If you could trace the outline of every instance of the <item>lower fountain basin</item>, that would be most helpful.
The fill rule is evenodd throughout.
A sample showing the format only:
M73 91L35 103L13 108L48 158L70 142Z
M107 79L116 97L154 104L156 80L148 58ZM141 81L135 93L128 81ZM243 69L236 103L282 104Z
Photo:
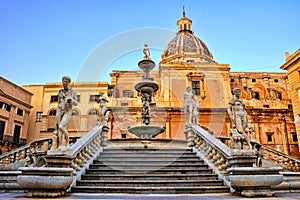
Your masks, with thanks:
M128 131L133 134L140 138L153 138L161 133L162 133L166 130L165 129L164 127L157 126L145 125L143 126L134 126L129 128Z

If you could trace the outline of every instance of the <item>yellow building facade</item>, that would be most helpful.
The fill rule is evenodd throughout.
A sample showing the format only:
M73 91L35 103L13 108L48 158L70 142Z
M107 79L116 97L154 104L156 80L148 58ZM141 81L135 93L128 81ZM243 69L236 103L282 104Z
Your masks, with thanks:
M191 87L194 94L200 102L199 117L199 122L201 126L215 136L227 137L230 129L230 122L227 112L228 101L232 96L231 92L233 88L240 87L250 122L254 126L256 134L253 139L276 150L299 157L298 140L295 127L292 103L288 89L288 76L284 73L270 73L230 72L230 64L221 64L215 61L211 53L204 42L194 35L192 28L192 21L184 14L177 22L178 31L174 38L171 38L164 51L157 71L151 71L150 76L160 86L151 103L151 124L165 127L165 132L156 137L163 139L185 139L185 120L182 107L183 96L187 86ZM110 128L109 138L132 138L136 137L127 131L130 126L142 124L141 113L141 95L135 91L134 86L143 79L143 71L130 71L114 70L110 73L111 83L75 83L71 85L80 97L79 105L74 108L75 111L68 128L71 135L82 135L96 125L96 114L98 107L97 103L92 99L101 91L108 97L108 108L112 111L109 122ZM61 83L49 83L41 86L24 86L24 88L34 94L32 104L34 108L30 116L30 123L28 137L29 142L36 139L51 137L55 124L54 111L58 103L54 101L58 91L62 87ZM41 118L38 122L38 112Z
M288 92L289 92L292 103L294 116L294 121L296 128L297 137L300 138L300 49L299 49L291 55L288 53L286 53L286 61L281 67L281 69L286 70L287 70L288 82ZM300 139L297 144L300 145Z

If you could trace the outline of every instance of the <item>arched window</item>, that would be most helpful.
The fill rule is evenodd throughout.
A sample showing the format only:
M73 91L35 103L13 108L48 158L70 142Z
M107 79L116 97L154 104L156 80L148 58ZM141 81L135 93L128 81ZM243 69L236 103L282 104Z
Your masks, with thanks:
M98 111L95 109L91 109L88 113L88 115L98 115Z
M55 110L57 109L53 109L49 112L49 116L55 116L57 111Z
M79 112L78 111L73 109L72 112L72 116L78 116L79 114Z

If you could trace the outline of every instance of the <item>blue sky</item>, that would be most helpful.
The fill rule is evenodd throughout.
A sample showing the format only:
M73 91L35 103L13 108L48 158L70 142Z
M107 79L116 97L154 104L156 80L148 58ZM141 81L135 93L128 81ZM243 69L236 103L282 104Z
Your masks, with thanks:
M148 43L151 48L152 59L158 64L162 50L175 35L177 21L182 15L182 6L185 6L186 14L193 22L193 30L195 35L205 42L217 62L231 65L231 71L253 71L282 72L279 68L285 61L284 52L294 53L300 47L299 0L204 0L190 0L186 1L172 0L155 0L151 1L141 0L115 0L111 1L95 0L0 0L0 75L18 85L43 84L47 82L60 82L61 76L69 74L74 80L87 81L109 81L109 73L111 69L126 70L136 70L138 61L142 58L143 43ZM89 62L92 56L97 57L93 63ZM94 73L96 69L98 76L89 76ZM78 77L88 71L86 76ZM94 64L93 68L86 67ZM124 40L119 40L122 36ZM97 50L98 54L94 54Z

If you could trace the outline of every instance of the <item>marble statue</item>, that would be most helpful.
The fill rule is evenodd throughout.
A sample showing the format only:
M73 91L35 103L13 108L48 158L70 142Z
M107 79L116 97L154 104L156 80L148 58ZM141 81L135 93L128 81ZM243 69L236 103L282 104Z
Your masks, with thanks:
M231 126L232 128L230 134L231 144L231 148L236 149L244 149L244 143L245 141L248 145L250 150L252 147L248 138L247 134L249 131L248 122L248 118L247 113L244 107L243 101L240 98L241 90L238 88L234 88L233 91L233 98L229 100L229 105L227 111L231 121Z
M71 83L71 78L68 76L63 76L62 79L63 89L60 89L58 93L58 107L56 115L56 126L53 137L51 150L64 150L68 145L69 147L69 134L66 128L66 126L69 122L72 115L72 108L77 105L77 96L75 90L69 87L70 81Z
M192 117L191 122L191 123L195 124L199 124L198 117L199 113L198 109L200 108L200 102L198 98L194 98L195 102L193 105Z
M147 44L144 44L144 49L143 50L144 56L144 60L151 60L150 55L150 51Z
M106 125L108 120L108 115L106 103L108 103L108 101L106 97L102 95L104 94L103 92L99 92L99 97L96 99L97 103L101 104L99 106L98 124L99 125Z
M198 109L200 106L200 102L191 92L191 87L189 86L187 86L186 91L184 94L183 103L183 109L186 119L186 124L195 123L193 124L198 124Z

